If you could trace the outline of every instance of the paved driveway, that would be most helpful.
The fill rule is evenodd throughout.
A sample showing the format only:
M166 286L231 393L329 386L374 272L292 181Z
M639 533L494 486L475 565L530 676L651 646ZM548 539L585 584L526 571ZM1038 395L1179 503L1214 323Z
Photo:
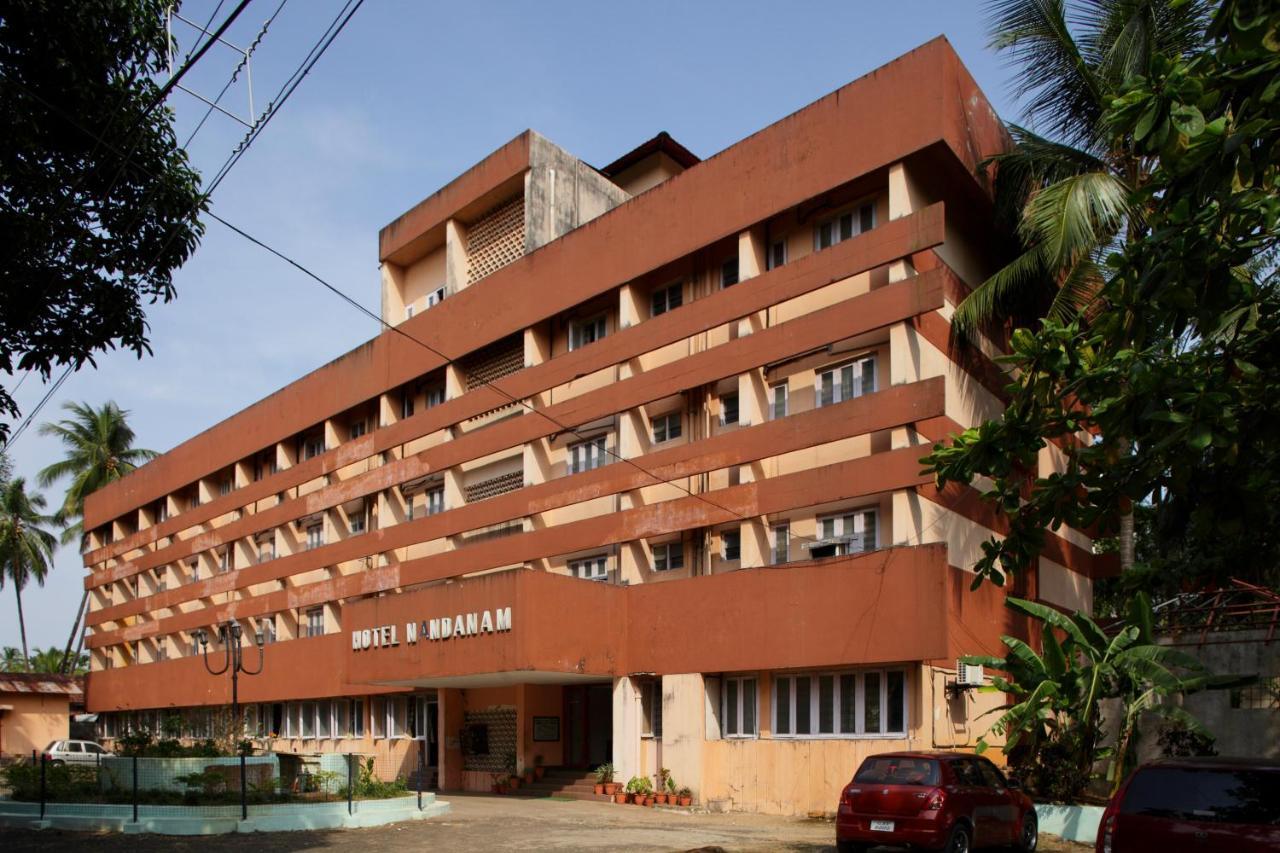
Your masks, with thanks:
M37 832L0 829L0 849L8 853L66 850L84 853L303 853L339 851L418 853L427 848L487 851L617 850L640 851L804 851L814 853L833 851L833 827L830 822L745 814L712 815L589 802L449 794L442 797L453 805L452 812L442 818L369 829L182 838L155 836L92 835L47 831ZM1049 853L1084 853L1091 848L1043 838L1040 849Z

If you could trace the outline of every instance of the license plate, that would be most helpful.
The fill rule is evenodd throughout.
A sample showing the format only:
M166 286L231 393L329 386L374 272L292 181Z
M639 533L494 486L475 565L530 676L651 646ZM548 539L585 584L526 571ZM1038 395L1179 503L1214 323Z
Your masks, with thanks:
M874 831L879 831L892 832L894 829L894 821L876 820L872 820L870 823L870 829Z

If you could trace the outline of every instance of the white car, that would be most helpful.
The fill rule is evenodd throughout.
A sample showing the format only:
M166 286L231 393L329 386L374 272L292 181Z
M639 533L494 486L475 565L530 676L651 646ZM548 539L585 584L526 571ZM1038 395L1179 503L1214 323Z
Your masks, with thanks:
M44 760L54 765L73 764L97 764L100 760L99 756L111 754L98 743L92 741L76 740L55 740L48 745L44 751Z

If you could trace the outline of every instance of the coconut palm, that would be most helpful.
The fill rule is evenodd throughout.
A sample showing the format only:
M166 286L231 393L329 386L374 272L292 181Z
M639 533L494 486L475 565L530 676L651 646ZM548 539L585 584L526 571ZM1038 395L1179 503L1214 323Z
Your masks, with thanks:
M65 670L72 673L76 673L87 670L87 656L82 654L78 661L73 661L70 666L65 663L64 652L57 647L51 646L45 649L36 648L31 656L30 665L31 672L42 673L60 673Z
M996 216L1018 235L1021 251L960 303L953 321L962 338L995 321L1031 325L1043 316L1065 323L1087 313L1104 280L1103 259L1110 249L1142 235L1143 210L1135 203L1135 190L1144 183L1153 164L1137 154L1133 138L1118 138L1103 125L1103 113L1135 77L1148 75L1154 54L1187 55L1204 44L1209 8L1200 0L990 0L988 10L992 48L1006 53L1017 72L1012 92L1022 103L1026 125L1009 125L1013 148L991 159L996 167ZM1120 553L1123 568L1133 563L1132 514L1121 518ZM1153 132L1171 133L1168 121Z
M23 669L30 670L30 664L21 594L24 587L33 580L42 587L52 565L53 553L58 539L43 526L55 523L54 518L43 513L47 502L40 494L27 494L25 478L17 477L0 486L0 589L8 579L14 585L22 647Z
M5 646L0 653L0 672L19 672L23 671L23 663L20 649L13 647Z

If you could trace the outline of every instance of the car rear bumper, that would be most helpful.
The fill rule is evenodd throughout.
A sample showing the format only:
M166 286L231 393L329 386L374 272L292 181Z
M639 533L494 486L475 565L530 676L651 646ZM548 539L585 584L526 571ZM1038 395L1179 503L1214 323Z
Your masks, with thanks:
M836 841L849 841L890 845L907 845L926 848L941 848L945 842L951 825L940 820L923 821L917 818L894 818L894 831L877 831L869 828L873 816L838 814L836 822ZM876 820L891 818L874 816Z

